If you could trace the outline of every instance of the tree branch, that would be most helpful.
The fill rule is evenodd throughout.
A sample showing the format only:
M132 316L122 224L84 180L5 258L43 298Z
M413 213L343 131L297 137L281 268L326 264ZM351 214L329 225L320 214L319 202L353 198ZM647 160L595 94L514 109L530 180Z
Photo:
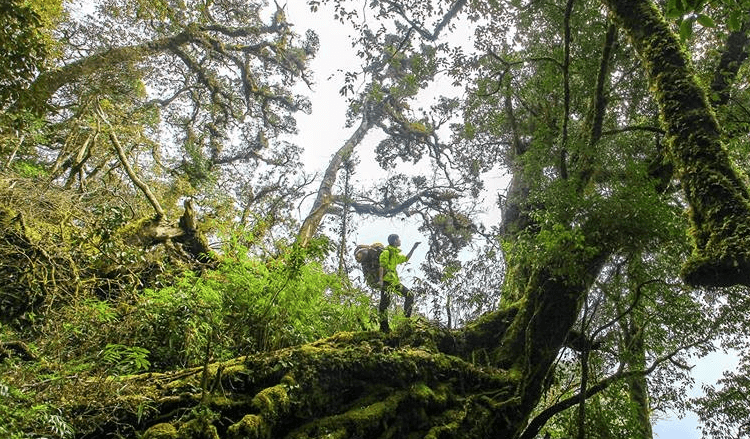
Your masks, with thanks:
M42 72L30 86L29 91L34 100L31 104L31 109L40 110L58 89L76 79L90 74L100 69L125 62L137 62L172 48L187 44L195 36L188 30L184 30L178 34L130 46L110 48L102 52L85 57L54 70Z
M163 219L165 214L157 199L146 184L139 178L129 163L122 147L110 123L107 119L101 107L97 105L97 112L100 118L106 123L109 128L109 137L121 163L128 176L136 187L142 191L153 208L156 214L156 221Z
M668 354L657 359L653 362L651 366L643 370L637 370L625 371L621 364L618 371L587 389L584 396L581 392L560 401L547 408L531 420L519 438L520 439L531 439L535 438L546 424L553 416L566 410L574 406L580 402L582 395L587 399L603 391L615 382L631 377L645 376L653 372L658 366L667 361L669 361L681 351L687 349L705 341L703 339L699 342L693 343L687 346L683 346L674 350Z
M614 23L610 23L607 31L598 74L595 94L592 107L591 128L591 132L589 142L589 150L598 143L602 135L603 122L607 103L607 92L605 86L608 81L610 68L609 66L617 39L617 28Z
M713 106L717 108L726 105L729 100L730 94L730 88L735 79L742 64L747 59L750 46L750 37L747 36L750 31L750 18L746 12L744 15L745 19L739 30L732 32L728 36L721 54L720 60L716 68L711 85L711 99Z
M313 204L298 233L297 244L302 247L306 247L316 232L322 220L333 201L332 189L337 177L338 172L342 165L351 155L355 147L360 144L367 133L374 125L375 117L368 114L366 109L362 115L362 119L359 126L351 136L332 157L329 163L318 190L316 199Z
M641 283L636 287L635 296L632 301L628 308L621 312L614 318L604 325L598 328L591 336L592 340L596 340L598 334L617 323L621 319L630 313L636 307L640 300L642 293L642 288L647 285L653 283L660 282L660 279L652 279Z
M354 210L357 214L372 215L383 217L391 217L406 212L408 208L421 201L425 198L429 198L437 200L447 200L446 196L437 192L438 188L433 188L422 190L405 200L399 203L386 206L379 205L376 203L366 203L351 201L348 202L348 206Z
M563 110L562 133L559 168L561 177L564 180L568 178L567 166L568 128L570 116L570 58L571 28L570 23L574 4L574 0L567 0L564 16L564 55L562 69L563 67Z
M428 41L433 42L437 40L441 32L466 4L468 0L457 0L453 5L446 13L438 23L433 31L431 32L426 29L420 24L408 18L406 12L400 2L389 0L383 0L383 3L390 5L411 27L419 33L421 37Z

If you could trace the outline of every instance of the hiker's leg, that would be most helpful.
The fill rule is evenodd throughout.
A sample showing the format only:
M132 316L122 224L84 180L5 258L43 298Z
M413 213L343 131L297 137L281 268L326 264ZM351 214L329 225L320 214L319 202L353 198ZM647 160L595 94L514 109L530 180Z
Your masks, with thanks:
M409 289L403 285L401 285L401 295L405 298L404 307L404 313L407 318L411 316L413 307L414 299L414 293Z
M379 306L378 311L380 326L381 331L385 332L389 332L390 330L388 322L387 310L390 304L391 296L390 298L389 285L385 283L381 289L380 305Z

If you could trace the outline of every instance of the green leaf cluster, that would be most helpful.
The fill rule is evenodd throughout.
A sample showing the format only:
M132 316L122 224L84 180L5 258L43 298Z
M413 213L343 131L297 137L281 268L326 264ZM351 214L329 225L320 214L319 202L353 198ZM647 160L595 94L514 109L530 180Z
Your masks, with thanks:
M59 412L49 405L42 403L37 403L26 393L20 389L0 381L0 437L8 439L25 439L31 437L46 437L62 439L72 438L74 432L72 428L59 413Z
M48 42L44 33L45 22L43 14L29 2L14 0L0 2L0 14L3 18L3 24L0 28L0 52L4 53L0 60L0 108L4 108L8 102L15 100L19 97L19 92L34 76L42 67L48 55Z
M112 370L119 374L131 374L143 371L148 370L151 364L148 360L149 351L143 348L126 346L119 344L107 344L101 354L102 362L109 366Z
M179 365L189 366L201 364L208 348L213 357L224 359L254 352L271 350L304 343L341 331L361 329L361 325L369 321L370 306L368 298L356 290L351 290L335 275L326 273L319 262L298 263L293 252L289 251L283 258L264 260L242 255L223 261L218 268L198 275L189 271L173 285L164 288L146 290L132 311L132 322L139 322L128 337L150 351L150 359L158 368L169 368Z
M706 28L712 28L716 27L716 23L713 18L703 12L707 2L703 0L669 0L666 7L665 14L667 18L675 19L679 28L679 34L682 40L685 41L691 38L693 34L693 27L695 22ZM733 13L728 24L730 28L737 26L735 30L739 29L739 14Z

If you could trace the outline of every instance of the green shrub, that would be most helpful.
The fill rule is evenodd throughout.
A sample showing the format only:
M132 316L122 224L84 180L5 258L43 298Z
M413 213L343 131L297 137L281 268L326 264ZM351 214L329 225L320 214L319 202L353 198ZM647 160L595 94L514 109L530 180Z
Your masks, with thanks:
M168 287L148 289L114 297L98 297L92 292L82 292L75 299L47 313L37 333L41 354L51 361L79 366L91 374L119 375L202 365L208 354L213 361L305 343L343 331L371 329L370 319L373 309L369 297L335 274L327 273L321 262L324 252L312 253L289 249L280 256L266 260L248 255L246 250L227 251L217 267L199 272L187 271L172 281Z
M189 272L173 285L165 288L145 291L132 316L135 322L139 322L135 333L128 337L128 343L149 349L151 362L158 368L193 366L203 363L208 348L213 359L222 359L254 352L272 350L308 342L337 332L365 329L369 323L370 299L359 291L347 287L337 275L326 273L318 260L299 264L298 256L291 251L282 257L266 261L245 256L228 257L214 270L204 272L200 275Z
M23 439L31 437L45 437L65 439L73 436L73 430L60 413L46 404L35 403L30 397L18 389L0 382L0 437L10 439Z
M107 344L105 348L101 353L103 363L110 366L110 371L120 374L131 374L149 370L150 363L147 359L149 351L143 348L126 346L119 344Z

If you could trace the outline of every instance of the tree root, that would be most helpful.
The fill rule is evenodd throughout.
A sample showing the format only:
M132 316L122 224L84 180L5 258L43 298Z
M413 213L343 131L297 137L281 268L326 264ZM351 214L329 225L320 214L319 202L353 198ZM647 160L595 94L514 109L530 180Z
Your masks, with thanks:
M146 438L212 437L217 438L405 437L414 434L419 437L486 437L498 410L508 409L502 402L512 401L518 378L503 370L474 364L459 357L440 352L433 341L408 324L388 335L379 332L343 333L314 343L261 355L244 357L206 367L209 382L219 381L207 396L201 388L202 368L179 374L149 374L117 378L113 383L118 389L129 389L103 402L104 406L131 407L93 430L90 426L78 426L80 431L91 431L83 437L101 437L115 434L136 435L137 431L123 431L122 425L130 425L145 433ZM150 408L136 413L145 404ZM87 401L78 401L77 406L85 405Z

